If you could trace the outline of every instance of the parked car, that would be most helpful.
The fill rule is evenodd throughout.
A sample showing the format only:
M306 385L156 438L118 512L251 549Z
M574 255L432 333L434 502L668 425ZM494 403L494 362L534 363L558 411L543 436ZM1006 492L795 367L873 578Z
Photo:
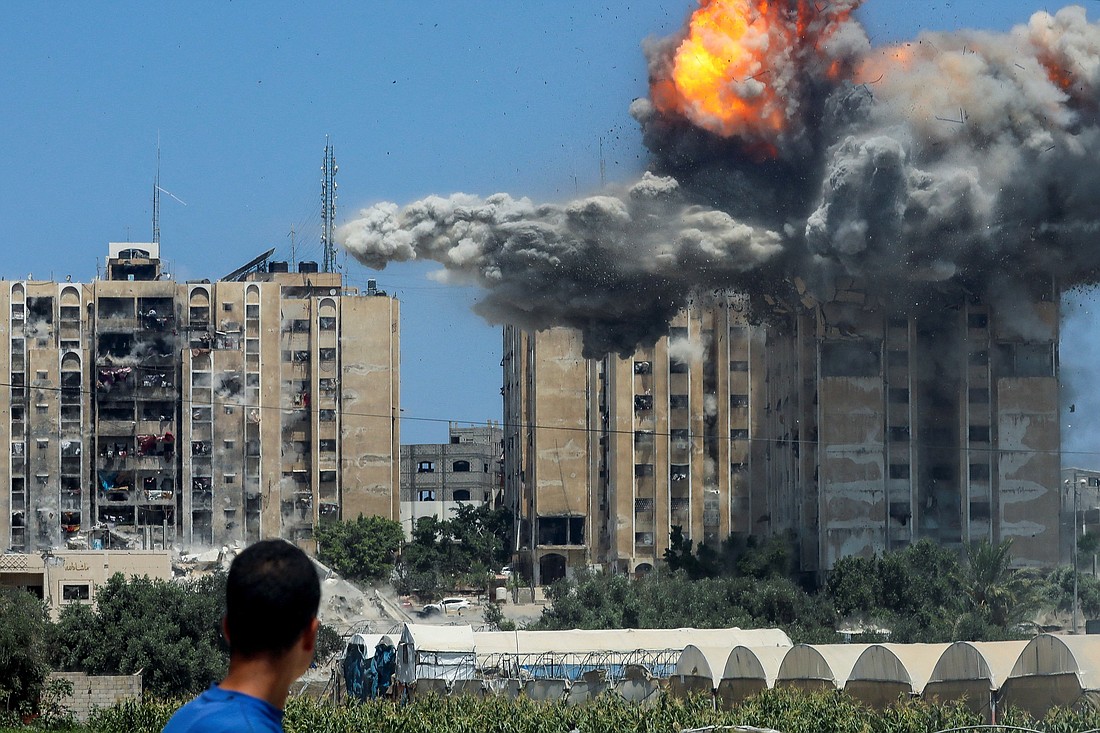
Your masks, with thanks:
M460 614L464 610L470 608L470 603L466 598L456 597L443 598L439 603L426 604L421 611L421 615L426 616L435 613L447 613L456 612Z

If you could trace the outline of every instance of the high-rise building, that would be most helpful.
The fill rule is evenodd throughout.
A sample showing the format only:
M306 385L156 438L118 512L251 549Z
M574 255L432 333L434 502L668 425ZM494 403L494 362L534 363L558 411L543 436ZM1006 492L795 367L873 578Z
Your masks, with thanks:
M315 263L301 262L297 272L265 255L219 281L175 282L162 271L158 244L110 244L105 278L89 282L0 281L0 370L10 385L10 399L0 404L0 440L11 445L10 460L0 471L0 534L14 551L30 552L69 544L108 548L121 545L201 547L280 536L308 545L318 522L363 513L398 519L399 303L373 290L363 296L344 287L340 274L318 272Z
M485 425L463 426L450 422L448 443L432 444L410 444L401 446L401 522L408 537L418 518L433 515L442 520L451 519L455 508L462 505L497 507L502 501L501 446L502 432L499 423L490 422Z
M1058 309L1054 288L1040 285L1014 309L997 309L960 290L940 289L929 294L938 305L909 315L886 313L850 282L820 303L804 291L793 305L774 304L765 325L750 325L741 296L723 296L685 309L653 347L641 347L629 358L582 359L580 335L565 328L533 333L507 327L504 344L505 497L516 512L521 549L518 559L532 566L536 581L548 582L586 564L629 573L651 571L662 558L674 525L695 541L714 545L732 534L744 537L790 533L803 572L827 571L840 557L902 548L924 537L956 550L982 538L1011 540L1019 564L1048 565L1058 562L1060 493L1057 359Z

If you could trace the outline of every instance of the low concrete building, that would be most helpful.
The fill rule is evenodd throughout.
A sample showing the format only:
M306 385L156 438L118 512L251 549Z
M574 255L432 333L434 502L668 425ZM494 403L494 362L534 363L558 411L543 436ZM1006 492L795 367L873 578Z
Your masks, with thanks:
M21 588L48 602L52 618L56 619L66 604L94 602L97 589L117 572L129 577L146 577L167 580L172 577L170 553L162 551L83 551L60 550L38 554L8 553L0 555L0 586Z

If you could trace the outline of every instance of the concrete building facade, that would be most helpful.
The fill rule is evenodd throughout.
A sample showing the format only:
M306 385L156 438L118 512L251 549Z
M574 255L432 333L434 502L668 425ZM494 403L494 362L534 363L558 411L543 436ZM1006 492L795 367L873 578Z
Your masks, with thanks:
M13 552L33 552L71 544L110 549L130 545L214 546L280 536L309 546L317 522L362 513L398 518L399 303L393 298L362 295L343 287L340 274L318 272L311 262L292 274L286 264L261 259L220 281L175 282L162 273L158 244L111 244L104 278L88 283L0 281L0 371L11 385L11 398L0 403L0 440L11 444L10 461L0 471L0 535Z
M412 528L419 517L434 516L440 519L451 519L454 508L463 505L486 505L493 509L502 504L502 432L499 424L491 422L483 426L461 426L455 423L449 424L449 442L440 444L410 444L401 446L401 521L407 537L411 537Z
M854 283L845 283L824 303L803 292L793 305L776 304L766 326L748 323L744 298L731 294L684 310L654 346L640 348L629 358L582 359L579 334L563 329L532 333L508 327L504 341L505 495L515 510L523 559L542 583L589 564L631 574L653 570L663 556L672 527L679 525L690 539L714 545L732 534L744 537L791 533L803 572L825 572L841 557L902 548L924 537L956 550L978 539L1011 539L1018 564L1049 565L1058 562L1060 499L1057 358L1058 310L1053 288L1037 288L1027 314L1001 312L963 292L936 292L942 309L907 315L884 313Z

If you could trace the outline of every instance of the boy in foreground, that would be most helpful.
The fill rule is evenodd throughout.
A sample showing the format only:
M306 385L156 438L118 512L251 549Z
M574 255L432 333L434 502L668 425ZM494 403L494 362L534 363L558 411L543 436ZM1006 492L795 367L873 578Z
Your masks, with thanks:
M234 560L229 571L226 589L226 614L221 628L230 648L230 665L226 677L177 711L162 733L227 733L231 731L253 731L259 733L282 733L283 710L290 685L307 670L313 658L318 626L317 614L320 600L320 584L314 565L303 551L284 540L266 540L251 545Z

